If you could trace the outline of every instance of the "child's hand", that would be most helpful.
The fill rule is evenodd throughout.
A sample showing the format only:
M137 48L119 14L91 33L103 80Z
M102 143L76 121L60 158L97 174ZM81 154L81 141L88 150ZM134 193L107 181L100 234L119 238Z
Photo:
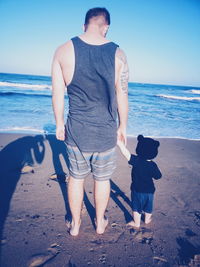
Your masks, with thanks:
M126 147L123 141L122 141L118 139L117 141L117 145L118 145L122 153L127 159L129 162L131 155L129 151Z
M120 140L118 138L117 143L117 145L120 147L124 146L124 143Z
M124 142L118 139L117 142L117 144L120 149L121 150L125 149L126 146L125 146Z

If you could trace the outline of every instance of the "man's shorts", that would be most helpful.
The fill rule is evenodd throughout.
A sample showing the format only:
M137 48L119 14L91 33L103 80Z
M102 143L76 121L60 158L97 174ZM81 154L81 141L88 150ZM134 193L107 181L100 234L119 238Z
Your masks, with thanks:
M98 181L105 181L110 179L115 169L116 165L116 159L115 148L110 149L104 152L81 152L78 147L72 146L68 144L66 144L67 148L67 152L69 161L69 175L76 179L84 179L88 174L92 172L93 176L94 179Z
M134 191L131 194L132 203L132 207L133 211L135 211L141 214L143 212L141 211L148 213L152 213L153 209L153 202L154 194L152 193L142 193Z

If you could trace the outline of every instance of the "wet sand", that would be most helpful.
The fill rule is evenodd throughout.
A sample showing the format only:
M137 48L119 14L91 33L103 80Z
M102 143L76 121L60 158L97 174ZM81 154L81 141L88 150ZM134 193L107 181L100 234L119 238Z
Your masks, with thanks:
M130 179L131 168L118 150L118 165L111 181L111 196L106 214L109 220L109 225L103 235L96 235L94 227L94 219L93 184L91 175L85 180L85 190L84 203L82 211L82 222L79 237L70 237L65 224L65 217L68 212L67 191L67 159L63 142L56 141L54 136L7 134L0 134L0 210L1 267L44 266L142 266L200 266L200 196L199 192L200 180L200 141L196 141L171 138L159 138L160 144L159 153L155 161L162 172L163 178L155 182L156 188L153 220L147 227L143 222L140 230L133 230L126 227L126 223L131 219L130 194ZM136 138L128 138L128 147L133 152L136 144Z

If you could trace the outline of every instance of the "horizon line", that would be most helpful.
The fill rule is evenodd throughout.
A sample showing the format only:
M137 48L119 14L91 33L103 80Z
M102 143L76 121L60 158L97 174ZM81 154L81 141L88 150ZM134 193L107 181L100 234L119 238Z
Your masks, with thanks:
M183 85L177 84L171 84L165 83L167 84L156 82L158 83L154 82L153 83L149 82L144 82L132 81L127 82L129 83L140 84L155 85L173 86L181 87L183 86L187 87L191 87L200 88L200 83L199 81L199 85L189 85L181 84ZM51 78L51 75L47 75L41 74L42 75L36 74L21 73L9 72L1 72L0 70L0 74L8 74L21 75L34 76L47 77Z

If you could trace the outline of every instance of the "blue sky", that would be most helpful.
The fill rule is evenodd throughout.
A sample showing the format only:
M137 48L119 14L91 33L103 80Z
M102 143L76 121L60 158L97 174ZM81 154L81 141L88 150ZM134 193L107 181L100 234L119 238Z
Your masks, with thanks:
M21 73L44 75L50 75L51 63L55 49L61 44L73 37L82 33L82 27L86 11L90 8L98 6L105 7L110 11L111 17L111 25L107 38L116 42L126 52L130 69L130 81L145 83L155 83L200 86L200 0L194 0L79 0L16 0L0 0L0 27L1 31L0 52L0 72Z

